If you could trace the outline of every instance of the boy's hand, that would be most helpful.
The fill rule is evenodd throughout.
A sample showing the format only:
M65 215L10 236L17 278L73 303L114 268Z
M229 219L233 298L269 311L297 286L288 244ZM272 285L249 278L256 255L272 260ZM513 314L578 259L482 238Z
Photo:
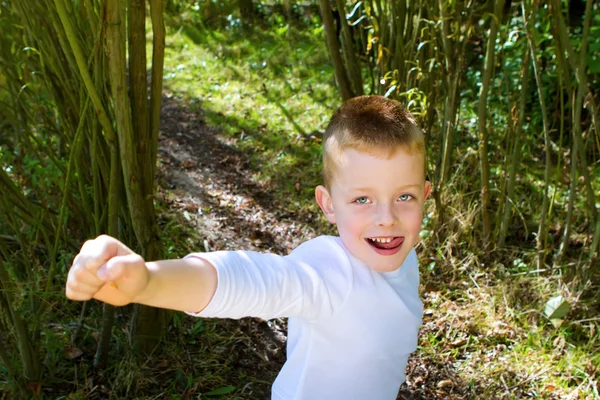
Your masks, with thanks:
M69 272L66 287L66 295L69 299L83 301L93 298L112 305L121 306L134 302L135 298L142 293L149 283L149 273L144 260L141 256L135 253L118 240L106 235L102 235L95 239L87 241L82 247L79 254L75 258Z

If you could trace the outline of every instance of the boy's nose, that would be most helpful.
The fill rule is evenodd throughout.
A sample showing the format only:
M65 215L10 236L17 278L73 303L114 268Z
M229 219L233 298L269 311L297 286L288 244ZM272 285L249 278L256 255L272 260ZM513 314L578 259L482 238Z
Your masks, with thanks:
M383 204L378 207L376 218L376 225L384 227L394 226L397 222L397 217L391 205L383 205Z

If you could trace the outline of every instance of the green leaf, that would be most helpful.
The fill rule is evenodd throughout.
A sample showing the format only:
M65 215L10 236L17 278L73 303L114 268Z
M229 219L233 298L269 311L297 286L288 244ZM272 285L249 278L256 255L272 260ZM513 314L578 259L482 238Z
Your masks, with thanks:
M388 97L396 90L396 85L392 85L387 91L384 96L385 97L387 98Z
M222 395L230 393L234 391L235 391L236 387L234 386L227 386L225 387L219 388L203 394L205 396L211 396Z
M549 300L546 304L545 311L545 315L550 319L560 319L566 315L570 311L570 306L567 300L566 300L560 295Z
M594 42L589 44L588 49L588 53L594 53L600 50L600 41L598 42Z
M600 59L599 61L597 57L591 56L587 56L586 59L590 74L595 74L600 73Z

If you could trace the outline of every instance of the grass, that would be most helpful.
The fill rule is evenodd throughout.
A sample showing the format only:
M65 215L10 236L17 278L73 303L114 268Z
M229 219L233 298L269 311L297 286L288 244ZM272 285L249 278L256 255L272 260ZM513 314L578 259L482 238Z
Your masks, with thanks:
M552 288L534 286L547 283L546 279L517 277L485 284L477 287L464 281L453 287L442 287L439 291L433 290L424 292L426 311L420 346L423 358L451 363L456 374L471 386L471 398L515 398L531 396L545 398L594 398L597 394L597 376L600 363L599 342L591 325L568 323L557 329L540 313L544 303L540 302ZM437 279L433 277L426 286ZM428 282L425 276L422 281Z
M255 30L250 34L237 29L232 32L203 30L189 24L182 27L171 27L168 34L165 67L165 85L168 90L184 99L189 106L200 111L207 124L218 127L226 140L241 151L250 154L254 179L271 189L276 201L290 211L297 212L306 208L315 210L312 200L313 189L320 182L320 137L332 112L341 102L333 83L333 72L320 34L322 28L316 25L310 29L289 31L285 25L267 32Z

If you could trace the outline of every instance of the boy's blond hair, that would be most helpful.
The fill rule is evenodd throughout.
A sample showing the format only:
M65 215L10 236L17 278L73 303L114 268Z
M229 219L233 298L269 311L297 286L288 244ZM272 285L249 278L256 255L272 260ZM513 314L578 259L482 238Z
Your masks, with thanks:
M412 115L399 102L380 96L359 96L346 101L333 115L324 135L323 144L323 176L325 187L330 188L335 171L336 161L344 150L351 148L361 152L382 154L388 158L394 156L397 150L401 147L424 154L425 149L424 136L422 131L417 125Z

